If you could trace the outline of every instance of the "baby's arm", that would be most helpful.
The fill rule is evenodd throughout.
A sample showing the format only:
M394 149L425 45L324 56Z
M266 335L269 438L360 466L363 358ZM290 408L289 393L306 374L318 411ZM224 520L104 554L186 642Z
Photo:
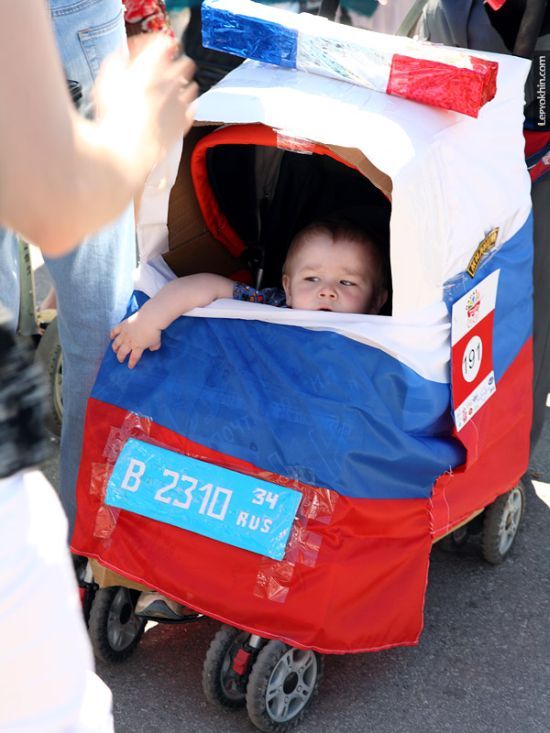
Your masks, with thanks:
M110 335L113 340L112 347L121 363L129 356L128 367L132 368L137 364L145 349L158 350L161 344L161 331L168 327L176 318L194 308L207 305L218 298L232 298L234 284L232 280L218 275L203 273L180 278L167 284L137 312L113 328Z

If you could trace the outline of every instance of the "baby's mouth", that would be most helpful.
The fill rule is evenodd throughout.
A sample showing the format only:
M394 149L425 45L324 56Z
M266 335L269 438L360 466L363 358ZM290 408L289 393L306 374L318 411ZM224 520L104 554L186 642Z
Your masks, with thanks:
M332 309L327 307L321 307L317 309L319 310L317 311L332 312Z

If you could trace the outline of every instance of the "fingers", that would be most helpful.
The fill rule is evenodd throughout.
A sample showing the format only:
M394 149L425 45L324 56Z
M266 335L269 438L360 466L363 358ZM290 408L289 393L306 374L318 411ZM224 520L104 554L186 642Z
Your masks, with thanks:
M195 74L196 66L194 62L190 58L186 56L182 56L182 57L175 62L175 63L179 65L179 72L182 78L189 82L192 81Z
M117 359L120 363L123 363L129 353L133 350L130 344L125 340L124 336L120 331L121 324L120 324L112 329L111 336L113 339L111 346L112 350L115 352ZM118 333L113 337L115 330Z
M185 104L185 108L183 118L183 134L186 135L193 124L195 118L197 106L196 97L198 93L198 85L193 81L189 86L183 89L181 94L183 103Z
M133 349L132 350L129 359L128 364L129 369L133 369L140 360L143 353L143 349L138 347Z
M185 105L183 124L183 134L186 135L193 123L196 112L196 100L199 89L197 83L192 80L196 69L195 63L189 57L183 57L179 60L180 70L181 87L179 94L179 101Z
M116 95L120 93L119 88L121 78L125 78L125 75L129 66L128 60L122 52L114 52L107 56L102 64L95 84L92 90L92 100L97 117L100 118L108 111L111 101Z
M120 333L120 329L117 334L113 335L113 331L111 334L111 337L113 340L111 345L113 350L116 353L120 347L124 344L124 335Z
M162 34L144 34L147 36L142 41L138 52L134 58L134 64L136 68L144 69L158 69L171 63L175 53L177 52L178 44L174 39Z
M143 52L148 39L148 35L144 33L137 33L132 35L128 36L127 41L130 58L132 59L136 58L139 54Z
M161 346L161 339L153 337L142 339L139 345L136 343L136 339L129 334L124 332L125 321L112 329L111 336L113 339L111 347L116 355L117 360L122 364L129 355L128 366L131 370L137 365L146 349L153 351L158 351Z
M197 96L198 92L198 85L194 82L187 82L182 85L179 90L180 96L180 100L186 104L191 105L195 100Z
M115 342L113 342L113 350L115 351L117 360L121 363L123 363L128 355L132 350L131 346L125 343L122 343L115 347Z

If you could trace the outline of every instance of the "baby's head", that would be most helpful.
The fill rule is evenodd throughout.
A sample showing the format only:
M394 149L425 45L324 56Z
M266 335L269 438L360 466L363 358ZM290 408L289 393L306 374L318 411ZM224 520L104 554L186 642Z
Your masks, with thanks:
M385 284L384 264L377 246L366 233L346 223L326 221L312 224L299 232L292 241L284 264L282 282L288 306L295 309L314 310L327 310L339 312L377 314L387 299L388 294Z

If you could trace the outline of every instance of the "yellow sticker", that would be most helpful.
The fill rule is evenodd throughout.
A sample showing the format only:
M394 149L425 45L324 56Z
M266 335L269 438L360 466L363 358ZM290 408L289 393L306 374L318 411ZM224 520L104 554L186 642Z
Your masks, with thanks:
M499 231L499 227L494 227L481 242L474 253L467 267L466 272L473 278L482 259L495 245Z

